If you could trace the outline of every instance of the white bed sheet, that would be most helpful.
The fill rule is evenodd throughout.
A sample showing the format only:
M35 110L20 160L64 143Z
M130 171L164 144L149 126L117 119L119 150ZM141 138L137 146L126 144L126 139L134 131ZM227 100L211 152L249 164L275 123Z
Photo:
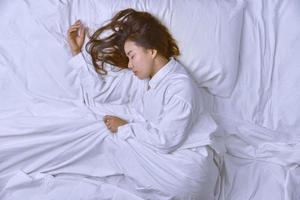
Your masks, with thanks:
M210 107L216 119L227 135L225 141L228 152L224 156L223 181L221 187L221 199L232 200L262 200L266 199L283 200L300 200L300 194L300 89L300 68L299 64L300 50L300 2L296 0L248 0L245 11L240 60L239 76L234 90L230 98L222 98L208 95L207 107ZM135 195L112 185L97 181L70 176L65 176L55 179L46 173L52 170L42 155L47 157L48 149L53 149L57 144L58 150L69 149L74 158L74 162L90 158L84 148L90 145L90 153L96 147L95 143L101 139L96 132L103 127L97 123L101 118L101 111L95 113L83 105L80 97L80 91L71 83L67 82L65 78L69 73L69 67L65 64L70 56L62 45L52 41L52 36L33 18L24 1L1 1L0 8L5 7L6 12L0 12L1 22L0 31L2 35L0 41L0 84L1 92L0 109L1 151L0 162L0 190L5 187L10 195L23 195L28 192L35 193L37 198L51 190L51 186L56 185L52 198L59 198L63 189L67 195L77 190L77 198L86 197L90 199L141 199ZM92 173L113 173L113 169L102 172L95 172L91 165L77 166L75 172L80 174L80 167L85 173L90 169ZM52 130L61 130L65 139L61 141L59 136L52 138ZM27 134L33 135L29 141L24 142ZM18 163L25 163L29 161L22 169L18 167ZM53 142L47 145L41 137ZM53 50L46 52L44 46ZM83 154L74 155L74 152L83 152ZM100 197L96 194L104 194L109 195ZM81 141L78 147L74 141ZM78 131L75 135L69 130ZM69 162L62 166L70 167ZM68 195L69 199L76 198ZM48 133L41 136L41 132ZM13 155L16 159L9 159Z
M178 196L189 195L187 191L202 196L206 199L213 199L218 170L213 162L213 154L210 148L202 147L167 154L157 154L134 140L123 141L116 135L110 134L102 121L103 115L126 115L126 110L124 106L102 104L90 107L85 104L82 89L77 78L67 78L74 75L74 70L67 64L71 56L64 43L59 43L39 22L32 14L28 1L2 1L0 6L6 10L0 14L4 22L0 32L3 37L0 41L1 52L0 61L1 78L0 133L0 199L15 200L26 198L31 199L115 199L184 199ZM204 186L199 188L192 187L196 184ZM211 183L212 187L205 188ZM182 173L185 169L189 173Z
M229 200L252 199L296 200L300 199L300 121L300 64L299 60L300 54L300 1L296 0L248 0L245 10L240 59L239 77L235 88L230 98L214 97L212 108L216 118L227 134L226 144L228 152L225 158L225 163L223 184L224 198Z

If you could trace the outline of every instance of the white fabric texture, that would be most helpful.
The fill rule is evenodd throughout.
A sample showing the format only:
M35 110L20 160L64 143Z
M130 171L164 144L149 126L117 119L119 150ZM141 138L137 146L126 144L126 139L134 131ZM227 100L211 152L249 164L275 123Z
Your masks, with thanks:
M242 27L244 0L228 0L224 1L216 0L167 0L163 1L143 0L138 1L134 0L117 0L113 1L107 0L67 0L62 2L37 2L33 3L29 0L27 0L34 14L37 18L56 39L64 44L65 33L72 22L81 19L83 23L91 29L91 33L110 19L118 11L127 8L132 8L143 11L149 11L160 19L169 29L178 42L179 47L182 53L179 59L193 76L198 83L200 87L205 87L211 92L216 95L225 97L230 95L235 85L237 79L240 42ZM52 8L47 10L43 9L45 6Z
M211 162L212 158L221 167L221 186L215 190L215 200L299 200L300 192L300 168L299 155L300 111L299 68L300 46L300 2L296 0L256 0L234 1L229 0L209 1L195 0L187 1L131 1L115 1L101 0L97 1L61 0L36 1L30 0L18 1L0 0L1 35L0 48L0 199L23 199L27 197L31 199L145 199L151 194L152 199L170 199L169 191L162 193L153 186L153 182L162 184L160 188L166 188L164 182L176 183L191 176L186 169L198 162L198 167L193 168L193 179L199 181L188 183L193 185L202 184L210 174L216 172ZM79 18L91 28L90 32L103 23L102 19L109 19L112 13L127 7L150 11L162 19L166 24L176 18L181 24L177 27L172 25L170 29L180 44L182 56L180 60L188 70L197 62L202 50L214 53L214 48L196 44L198 39L207 42L191 30L199 28L201 33L200 25L187 26L199 20L199 15L204 20L203 29L210 29L213 17L208 19L216 8L225 15L219 24L233 32L226 36L222 31L215 31L215 38L232 36L225 47L217 42L218 54L233 55L227 59L230 66L226 80L233 84L231 90L221 82L216 83L225 91L217 95L212 95L201 89L205 110L209 110L225 135L221 141L225 143L227 152L218 158L208 148L196 148L194 152L183 149L170 159L166 153L159 153L134 140L123 140L110 136L101 120L104 114L118 115L133 122L141 117L130 109L128 105L120 106L120 97L115 95L113 104L96 103L96 92L101 83L83 81L80 70L87 70L92 80L97 81L94 71L87 68L74 69L67 64L71 56L65 40L67 27ZM125 71L108 73L106 89L110 89L109 82L118 78L129 82L133 80ZM139 159L126 160L125 153ZM156 172L165 173L165 178L157 176ZM194 51L188 49L189 45L198 47ZM177 169L183 169L185 173L175 170L174 165L178 165ZM227 48L237 46L239 40L241 47L232 49ZM109 159L115 157L123 158L119 160ZM211 5L210 9L200 5ZM166 160L168 165L161 166ZM82 83L88 83L84 89ZM131 175L125 178L124 173ZM180 31L180 26L186 27ZM190 158L196 161L191 163Z
M296 0L279 1L281 0L264 0L260 1L248 0L245 11L241 47L239 74L236 86L230 98L224 98L214 97L213 110L215 118L220 126L224 128L227 136L226 141L227 152L224 171L226 175L223 181L224 199L237 200L243 199L250 200L270 199L279 200L298 200L300 196L299 156L300 152L300 95L299 84L300 70L299 66L300 48L300 12L300 2Z
M178 140L172 140L162 133L170 144L169 148L160 148L159 144L150 147L144 143L156 144L141 137L147 137L147 132L141 133L139 139L118 137L118 134L111 135L102 121L102 117L107 114L120 116L131 121L130 125L141 120L141 112L133 112L130 103L141 109L137 102L143 93L129 92L133 86L144 89L142 84L132 77L132 72L125 70L118 72L111 71L103 81L90 66L83 62L83 57L77 56L68 63L70 57L68 49L64 48L31 14L28 4L21 1L14 3L4 0L1 6L5 7L6 12L2 14L3 19L16 19L21 14L22 19L14 22L7 20L1 28L1 33L5 33L5 39L0 41L1 49L1 88L5 88L1 92L0 135L0 199L32 199L191 199L213 199L218 191L219 170L214 162L214 154L211 148L205 145L211 145L211 134L216 131L216 124L204 109L200 93L185 96L187 103L178 98L173 100L172 93L169 97L172 104L182 105L182 109L188 108L186 112L192 114L192 122L183 118L181 124L186 127L176 133L180 135ZM173 59L170 64L171 69L182 72L182 78L190 87L186 92L191 92L198 89L190 80L180 64ZM188 130L194 127L189 123L201 126L201 130ZM161 102L153 102L147 106L160 105ZM202 135L196 139L194 135ZM154 136L153 141L159 141ZM149 119L149 124L154 121Z

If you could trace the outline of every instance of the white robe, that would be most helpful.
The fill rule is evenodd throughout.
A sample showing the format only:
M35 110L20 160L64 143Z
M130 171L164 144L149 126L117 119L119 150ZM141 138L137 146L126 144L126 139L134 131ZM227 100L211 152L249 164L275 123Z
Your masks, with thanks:
M126 104L121 112L116 113L117 116L125 118L129 123L120 127L115 135L115 139L122 150L117 152L115 158L123 169L124 174L139 184L139 188L133 188L144 193L151 191L159 191L169 198L180 199L213 199L217 175L217 171L213 161L213 152L205 145L210 145L217 126L209 114L204 111L202 96L196 84L180 63L173 58L149 80L141 80L134 76L130 70L122 70L118 72L113 72L110 67L106 76L99 76L87 62L83 54L79 54L70 60L70 65L79 72L85 101L92 106L109 103L116 104ZM91 75L99 78L91 79Z

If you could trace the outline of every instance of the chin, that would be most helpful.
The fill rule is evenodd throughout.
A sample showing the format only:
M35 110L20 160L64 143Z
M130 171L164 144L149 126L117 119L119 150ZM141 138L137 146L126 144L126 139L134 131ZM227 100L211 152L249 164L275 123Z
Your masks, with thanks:
M136 76L138 79L142 80L146 79L144 77Z
M143 76L136 74L135 75L136 77L141 80L145 79Z

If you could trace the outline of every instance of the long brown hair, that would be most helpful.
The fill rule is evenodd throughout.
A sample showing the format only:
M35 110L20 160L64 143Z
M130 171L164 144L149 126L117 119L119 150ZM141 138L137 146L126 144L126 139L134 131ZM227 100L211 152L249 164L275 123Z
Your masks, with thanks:
M87 52L91 55L93 64L97 72L101 74L107 74L106 70L103 67L104 62L122 68L127 68L128 64L128 59L124 50L124 45L126 40L130 40L134 42L138 45L147 49L156 49L158 53L166 58L175 57L180 54L178 46L166 27L157 19L148 12L143 12L132 9L126 9L120 11L105 25L94 32L87 44L86 47Z

